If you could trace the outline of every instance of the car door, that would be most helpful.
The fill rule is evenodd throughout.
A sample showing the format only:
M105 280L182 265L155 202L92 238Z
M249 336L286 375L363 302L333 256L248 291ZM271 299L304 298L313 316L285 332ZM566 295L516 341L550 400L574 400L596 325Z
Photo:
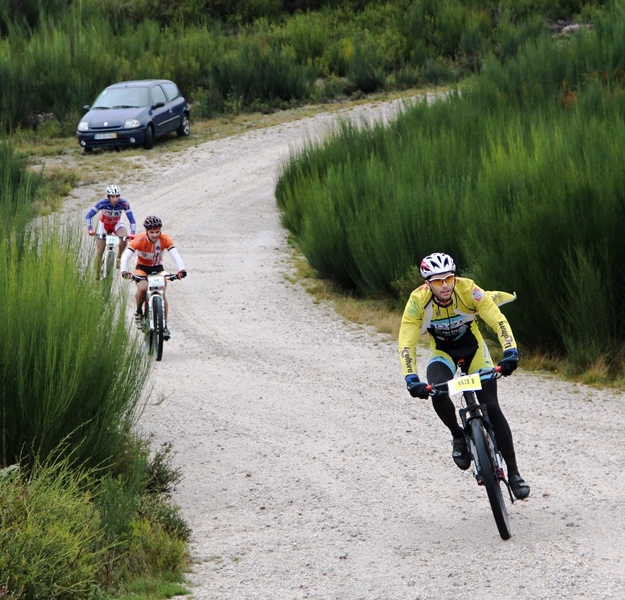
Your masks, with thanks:
M170 103L169 103L165 93L160 85L156 84L151 88L152 102L152 119L155 129L155 134L157 137L161 136L170 131L175 121L172 113Z
M184 110L184 101L177 86L172 81L163 82L162 86L168 97L174 121L172 125L172 130L176 130L181 123Z

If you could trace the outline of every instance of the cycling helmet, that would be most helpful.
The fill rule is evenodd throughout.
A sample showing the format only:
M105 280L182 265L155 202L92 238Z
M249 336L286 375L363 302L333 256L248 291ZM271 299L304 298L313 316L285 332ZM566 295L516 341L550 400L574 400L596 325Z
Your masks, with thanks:
M145 229L148 230L154 229L158 229L162 228L162 222L160 218L156 216L150 216L146 217L143 223Z
M456 266L453 259L449 255L442 253L434 253L425 257L422 261L420 267L420 271L421 275L424 279L428 279L432 276L450 272L455 274Z
M107 196L114 195L121 195L121 189L118 185L114 184L112 184L107 186L106 190L106 194Z

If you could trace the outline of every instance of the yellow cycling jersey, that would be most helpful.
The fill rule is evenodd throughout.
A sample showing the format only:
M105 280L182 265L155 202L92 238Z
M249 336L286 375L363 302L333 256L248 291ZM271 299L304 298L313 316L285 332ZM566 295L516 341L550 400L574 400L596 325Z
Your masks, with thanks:
M422 334L429 333L431 349L459 356L464 351L474 351L485 344L475 319L478 314L495 332L504 350L517 347L509 323L497 306L515 299L513 295L502 292L489 292L482 289L469 279L457 276L452 296L452 302L444 307L437 304L428 286L424 284L413 291L404 311L399 336L399 352L404 375L417 374L416 361L416 346Z

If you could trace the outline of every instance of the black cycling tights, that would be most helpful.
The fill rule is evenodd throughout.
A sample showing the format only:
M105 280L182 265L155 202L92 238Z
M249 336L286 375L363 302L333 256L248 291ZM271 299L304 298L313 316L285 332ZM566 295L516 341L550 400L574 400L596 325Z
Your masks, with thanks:
M483 382L483 390L476 392L478 400L486 406L489 418L494 430L498 446L508 468L508 475L518 472L511 430L498 402L496 380ZM456 409L448 394L443 394L432 397L432 404L438 416L448 428L454 438L463 437L463 432L456 415ZM447 366L441 362L431 362L427 368L427 381L432 384L441 383L452 379L453 374Z

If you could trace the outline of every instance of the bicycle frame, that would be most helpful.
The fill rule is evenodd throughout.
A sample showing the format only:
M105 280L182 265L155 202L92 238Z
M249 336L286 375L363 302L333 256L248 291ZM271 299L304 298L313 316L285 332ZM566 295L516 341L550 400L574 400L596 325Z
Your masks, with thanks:
M116 234L103 234L96 237L99 240L103 240L105 243L105 247L102 255L101 270L101 278L106 279L112 276L114 271L119 249L120 239ZM122 238L125 240L128 238Z
M176 279L176 275L172 275L167 273L162 273L145 276L132 276L136 282L147 280L148 286L143 312L144 318L144 326L143 330L145 337L147 351L150 355L155 353L157 362L162 360L164 335L164 291L167 280L171 281Z
M468 375L464 372L465 364L459 364L462 376L443 383L427 386L431 395L447 392L451 394L462 392L464 404L459 410L465 437L472 459L473 473L478 484L485 487L495 520L502 539L509 539L511 535L508 516L500 486L501 481L506 485L511 501L515 501L504 473L503 459L497 447L495 435L487 413L486 406L478 402L475 392L482 389L482 381L501 377L500 367L485 369L478 373Z

